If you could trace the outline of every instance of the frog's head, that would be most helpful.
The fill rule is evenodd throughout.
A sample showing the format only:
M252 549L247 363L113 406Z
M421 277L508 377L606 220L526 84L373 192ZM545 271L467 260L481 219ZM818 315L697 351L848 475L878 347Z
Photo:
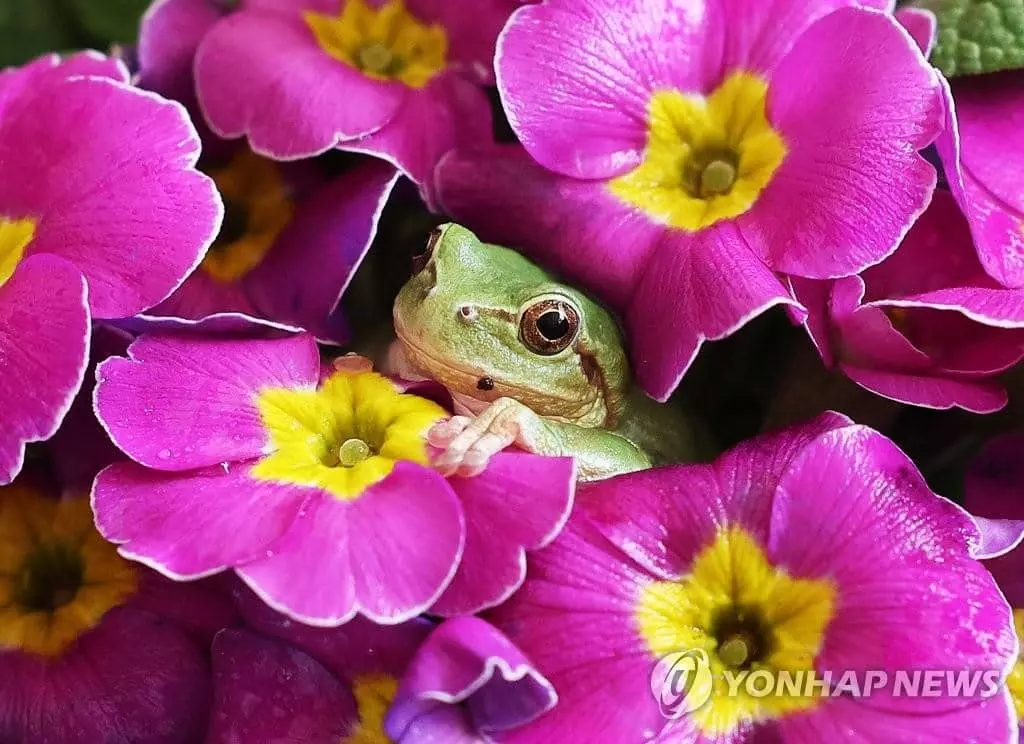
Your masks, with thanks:
M420 373L441 382L463 401L486 403L505 396L517 399L541 415L589 426L613 426L620 414L629 381L629 369L616 322L609 312L580 292L561 283L512 249L484 243L460 225L446 224L435 230L421 253L414 258L414 274L399 293L394 306L395 330L409 362Z

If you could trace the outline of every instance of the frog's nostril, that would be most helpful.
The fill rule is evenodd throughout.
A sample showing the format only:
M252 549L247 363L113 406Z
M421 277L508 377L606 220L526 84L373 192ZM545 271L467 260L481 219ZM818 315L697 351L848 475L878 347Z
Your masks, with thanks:
M465 321L470 322L474 321L478 316L478 312L476 308L470 305L463 305L458 307L458 311L459 318Z

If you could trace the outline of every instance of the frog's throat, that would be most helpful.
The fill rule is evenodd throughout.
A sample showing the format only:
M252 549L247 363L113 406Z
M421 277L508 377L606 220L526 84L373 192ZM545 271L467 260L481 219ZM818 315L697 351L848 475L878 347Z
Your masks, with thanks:
M443 385L461 398L469 397L479 401L489 402L499 397L509 397L519 401L542 417L587 428L611 428L614 424L609 425L610 411L604 396L605 389L600 386L588 386L590 394L572 398L568 398L547 393L541 394L534 390L506 382L491 372L460 365L457 361L440 357L427 351L408 338L396 323L396 335L404 353L406 363L418 373ZM495 382L494 393L486 397L481 396L476 384L482 376L491 376Z

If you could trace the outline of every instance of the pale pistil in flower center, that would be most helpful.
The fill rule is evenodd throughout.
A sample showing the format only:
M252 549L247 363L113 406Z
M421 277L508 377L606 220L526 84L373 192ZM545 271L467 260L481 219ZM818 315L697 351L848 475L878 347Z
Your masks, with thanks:
M339 466L344 467L353 467L371 456L373 450L368 443L361 439L357 438L349 438L343 442L339 449L338 454Z
M375 41L366 44L360 48L357 54L358 65L361 70L379 75L394 75L400 68L403 62L383 43Z

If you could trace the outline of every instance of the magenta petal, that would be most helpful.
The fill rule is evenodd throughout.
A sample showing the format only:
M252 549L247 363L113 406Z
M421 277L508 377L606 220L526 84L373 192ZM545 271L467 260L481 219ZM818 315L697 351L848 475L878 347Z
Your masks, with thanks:
M704 93L720 74L716 45L707 29L720 20L710 4L701 1L686 8L671 0L638 0L627 5L612 0L555 0L521 8L511 17L499 41L496 64L499 90L511 125L530 154L547 168L567 176L587 179L610 178L630 170L641 161L646 138L646 119L649 100L654 91L670 87Z
M482 82L493 84L495 48L497 39L516 4L516 0L468 0L462 3L453 3L448 0L409 0L406 4L412 14L424 22L439 23L444 27L449 40L448 54L449 64L454 63L463 74L468 74Z
M221 137L234 138L246 135L254 152L276 159L287 160L314 156L332 148L341 140L363 136L377 130L390 121L406 97L407 89L401 84L371 80L353 68L333 58L321 49L297 9L290 13L242 9L217 23L201 43L195 61L196 86L202 110L211 127Z
M363 138L340 145L341 149L363 152L383 158L396 165L415 183L429 187L436 166L443 155L456 147L472 146L490 141L492 129L491 105L482 89L461 75L451 72L437 77L423 91L410 91L401 107L390 121L379 130Z
M466 537L462 559L455 577L432 609L434 613L446 616L475 613L501 603L521 585L526 575L527 550L539 549L555 538L567 519L572 506L576 478L574 461L570 458L541 457L521 452L502 452L492 458L485 472L473 478L452 477L448 481L458 496L465 515Z
M134 463L118 463L109 467L98 476L93 489L92 503L98 529L109 541L121 544L120 552L127 557L143 562L172 578L198 578L263 556L270 544L287 530L309 496L309 490L253 479L249 474L249 466L219 466L186 474L166 473L147 469Z
M411 744L440 733L435 726L424 725L423 718L442 708L449 708L456 714L467 741L474 741L473 735L512 730L533 720L554 706L558 697L549 682L533 668L528 659L494 627L477 617L462 617L446 621L432 633L416 654L405 673L398 693L385 721L385 728L393 739Z
M827 627L823 648L817 662L820 669L947 669L1006 670L1018 646L1005 602L987 571L970 555L981 540L975 525L965 510L931 492L912 462L890 440L865 427L850 426L823 434L796 457L778 486L768 547L769 559L796 577L827 577L835 583L841 606ZM886 690L864 700L865 707L913 710L920 700L899 697ZM947 710L970 705L979 698L947 696L930 702L932 710Z
M0 728L4 741L40 744L96 744L100 742L143 742L155 744L195 744L203 738L209 712L210 690L209 673L205 653L182 632L154 615L128 607L117 607L107 613L99 624L62 655L51 659L15 652L0 653Z
M541 167L519 146L505 145L469 150L455 150L442 159L436 174L437 198L446 213L452 215L486 241L514 247L565 278L598 295L615 307L624 307L641 274L651 250L665 230L640 213L616 200L601 183L581 181L554 174Z
M243 566L238 573L266 602L279 611L310 625L333 626L345 623L358 612L377 623L395 624L407 621L431 607L450 582L461 557L466 529L460 504L447 482L432 470L400 461L386 479L368 488L360 497L348 503L324 494L313 498L299 515L291 529L267 551L274 555Z
M223 207L210 178L193 169L199 154L199 140L182 106L105 78L77 78L27 91L19 102L16 117L8 110L0 123L0 158L7 172L19 175L0 182L0 212L13 217L31 216L38 221L36 233L28 249L30 254L53 253L73 262L88 279L90 308L96 318L118 318L132 315L160 302L194 269L218 230Z
M851 424L846 417L833 412L826 412L810 422L777 434L765 435L748 440L723 455L712 465L671 466L638 472L587 484L580 491L577 502L597 530L612 544L652 574L666 580L676 579L691 565L694 555L709 542L720 525L741 524L754 536L762 538L767 535L774 493L779 479L787 472L794 457L821 434Z
M0 431L0 484L10 483L21 469L26 443L47 439L56 432L82 383L88 361L90 334L86 284L81 274L72 264L53 256L33 256L22 261L10 279L0 287L0 409L4 420Z
M192 70L194 57L202 38L226 12L226 8L211 0L156 0L149 7L140 23L137 51L139 62L139 86L156 91L163 95L191 104L194 97Z
M129 347L129 359L113 358L98 367L95 405L97 415L114 442L134 460L157 470L182 471L261 456L269 438L255 403L257 392L266 387L314 389L319 379L320 361L314 338L304 334L270 340L229 340L193 339L183 335L142 336Z
M637 380L649 394L665 401L678 385L705 340L718 340L731 335L750 320L776 305L795 304L780 281L756 255L733 225L726 223L690 236L670 234L656 248L634 293L624 322L631 340L631 355Z
M265 316L280 322L290 322L305 328L319 337L340 341L330 330L329 318L367 252L376 234L379 218L398 178L397 172L385 162L368 160L319 189L311 198L300 206L294 219L282 234L265 260L244 279L245 293Z
M1013 175L1019 168L1020 127L1014 124L1018 118L1024 91L1016 77L1012 75L981 76L966 86L957 85L955 106L953 94L944 80L945 129L936 143L954 196L970 222L979 257L987 272L1004 286L1017 288L1024 287L1024 270L1021 258L1024 254L1024 236L1019 228L1024 215L1024 199L1014 192Z
M70 78L84 76L104 78L123 83L129 82L129 72L121 60L89 50L62 57L55 53L44 55L20 67L13 67L0 70L0 108L5 116L17 116L31 98L31 93L40 88L51 87Z
M936 41L937 31L937 19L934 13L927 9L911 7L903 7L896 11L895 15L896 19L910 34L924 55L928 57L933 49Z
M739 220L744 237L775 271L813 278L831 278L855 273L893 253L912 224L928 204L936 181L935 169L917 153L937 137L941 127L941 98L938 77L903 30L892 19L876 13L850 8L838 10L812 25L773 72L769 88L769 117L789 148L786 159L752 212Z
M350 688L315 660L301 651L245 631L224 630L216 638L213 645L214 696L211 728L205 744L234 744L263 742L279 744L336 744L345 740L359 719Z
M918 406L942 410L957 407L976 413L991 413L1004 407L1008 399L1005 389L997 381L960 379L931 376L926 372L920 374L895 372L862 368L852 364L842 363L841 367L846 375L863 387L889 399Z
M531 557L528 581L511 599L492 612L491 620L555 687L560 702L550 711L520 729L503 734L500 741L527 744L563 742L641 742L666 724L649 690L649 677L655 662L635 628L634 615L639 591L651 578L603 537L578 508L557 540Z
M821 709L809 714L788 716L776 723L778 734L771 742L783 741L787 744L816 744L841 741L850 744L875 744L879 742L914 742L918 744L945 744L953 742L1000 742L1008 744L1017 740L1018 726L1008 692L1004 689L991 698L959 709L947 710L935 709L944 701L940 698L919 697L914 699L917 708L909 712L894 712L869 708L863 700L837 697L828 701Z
M761 0L705 0L707 6L722 5L724 20L718 23L728 24L724 36L723 70L743 70L759 73L768 73L772 71L799 37L814 21L839 8L856 6L891 12L892 0Z

